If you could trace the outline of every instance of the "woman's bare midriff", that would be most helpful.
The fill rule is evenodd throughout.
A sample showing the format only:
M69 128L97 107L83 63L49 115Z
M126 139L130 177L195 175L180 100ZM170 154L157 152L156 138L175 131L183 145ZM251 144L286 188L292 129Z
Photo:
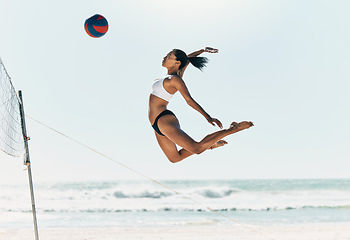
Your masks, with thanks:
M149 119L150 123L153 124L157 116L162 112L167 109L168 102L152 94L150 94L149 103L149 113L148 111Z

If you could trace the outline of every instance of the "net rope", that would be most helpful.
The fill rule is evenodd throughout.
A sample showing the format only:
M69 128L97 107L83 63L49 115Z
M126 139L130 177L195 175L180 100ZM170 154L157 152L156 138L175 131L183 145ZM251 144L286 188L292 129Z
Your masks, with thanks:
M22 130L20 113L19 111L20 101L13 85L10 77L6 70L6 69L0 57L0 150L9 155L14 157L18 157L23 155L24 151L24 144Z

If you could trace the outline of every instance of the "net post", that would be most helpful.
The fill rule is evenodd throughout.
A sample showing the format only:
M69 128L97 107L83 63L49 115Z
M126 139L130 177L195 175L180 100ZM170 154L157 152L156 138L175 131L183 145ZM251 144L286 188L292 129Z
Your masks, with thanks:
M28 169L28 174L30 190L32 207L33 220L34 226L35 240L39 240L38 230L36 212L34 196L34 191L32 177L30 160L29 153L28 140L25 121L25 117L23 104L22 93L21 91L18 91L18 95L20 100L19 108L21 117L22 130L25 148L24 165L27 165Z

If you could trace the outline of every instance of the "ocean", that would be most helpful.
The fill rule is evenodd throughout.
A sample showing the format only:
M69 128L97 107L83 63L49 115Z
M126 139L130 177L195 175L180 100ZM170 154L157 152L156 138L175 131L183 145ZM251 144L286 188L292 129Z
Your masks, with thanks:
M200 203L196 203L151 181L129 180L111 181L75 182L65 182L45 184L34 184L38 224L41 227L146 227L193 226L221 226L240 223L255 225L275 225L337 223L350 223L350 179L292 179L288 180L164 180L159 182L169 187ZM0 226L5 228L33 227L29 189L27 184L0 185ZM233 219L235 222L208 210L207 206Z

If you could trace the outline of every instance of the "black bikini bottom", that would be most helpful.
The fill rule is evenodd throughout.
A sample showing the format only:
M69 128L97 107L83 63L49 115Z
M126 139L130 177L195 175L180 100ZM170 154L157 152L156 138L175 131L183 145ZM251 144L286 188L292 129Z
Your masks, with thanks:
M175 116L175 115L172 111L168 110L165 110L159 114L156 118L153 125L152 126L153 128L159 135L164 136L164 134L161 134L163 133L159 130L158 125L158 121L160 117L167 115L171 115Z

